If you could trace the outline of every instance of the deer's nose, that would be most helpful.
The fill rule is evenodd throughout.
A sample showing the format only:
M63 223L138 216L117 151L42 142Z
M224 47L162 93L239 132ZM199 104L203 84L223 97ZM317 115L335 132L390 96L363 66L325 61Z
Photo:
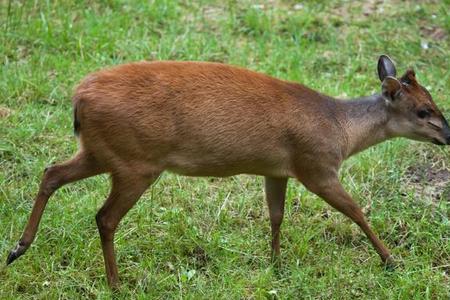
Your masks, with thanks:
M447 135L446 141L447 145L450 145L450 134L448 137Z

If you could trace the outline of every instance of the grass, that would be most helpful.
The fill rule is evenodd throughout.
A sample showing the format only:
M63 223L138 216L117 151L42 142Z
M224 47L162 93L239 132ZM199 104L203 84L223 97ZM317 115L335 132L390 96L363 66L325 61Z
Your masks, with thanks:
M122 285L120 292L111 294L106 285L103 260L94 216L108 193L109 183L107 176L93 178L61 188L49 202L35 242L26 255L9 267L0 267L0 299L110 298L165 299L171 298L202 299L224 298L231 299L330 299L448 299L450 295L450 220L449 183L441 182L432 171L449 172L450 156L448 149L399 139L379 145L360 154L345 163L340 175L347 189L367 211L373 228L402 262L397 270L387 273L380 265L378 256L357 227L293 180L289 183L285 222L282 228L282 268L276 269L270 263L268 214L263 198L261 178L246 176L227 178L189 178L165 173L123 220L116 236L116 246ZM72 133L71 93L74 85L90 71L128 61L161 59L219 61L242 66L281 78L298 81L330 95L354 97L379 92L380 85L375 72L378 54L386 53L396 60L400 70L413 65L421 83L429 88L439 106L450 118L448 57L450 53L449 33L450 29L449 1L402 2L391 0L381 4L376 1L305 1L300 5L290 1L251 2L219 1L93 1L4 1L0 2L0 164L0 253L5 256L18 240L28 218L43 168L50 163L67 159L77 150Z

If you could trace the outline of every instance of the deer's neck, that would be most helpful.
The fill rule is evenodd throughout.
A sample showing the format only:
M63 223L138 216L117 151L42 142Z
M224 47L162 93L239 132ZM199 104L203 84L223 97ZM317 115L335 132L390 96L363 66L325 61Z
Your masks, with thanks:
M343 121L341 124L346 133L347 140L346 155L348 157L373 145L377 144L390 138L394 137L389 128L389 120L388 107L384 98L380 95L372 95L374 96L363 97L347 101L340 101L343 116Z

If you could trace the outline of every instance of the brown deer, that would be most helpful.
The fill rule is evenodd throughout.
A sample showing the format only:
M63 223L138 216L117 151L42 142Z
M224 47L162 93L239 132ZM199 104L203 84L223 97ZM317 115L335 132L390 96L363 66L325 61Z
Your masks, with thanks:
M216 63L192 62L141 62L117 66L91 74L79 85L73 98L74 112L74 127L80 143L79 151L72 160L46 168L28 223L20 240L7 259L8 265L23 254L34 240L40 220L49 197L62 185L102 173L111 173L112 187L110 194L96 216L106 268L109 286L118 286L118 275L113 242L115 231L121 219L133 206L144 192L164 170L190 176L228 176L245 173L265 176L265 187L272 231L272 252L276 258L280 253L280 227L283 218L287 178L296 178L309 190L354 221L367 236L384 263L389 264L393 262L389 251L372 231L361 210L339 182L338 171L343 161L350 156L370 146L394 137L405 137L441 145L450 144L450 127L428 91L418 83L413 70L409 70L397 80L395 66L387 56L383 55L378 60L378 75L381 82L381 94L345 101L326 96L297 83L284 81L244 69Z

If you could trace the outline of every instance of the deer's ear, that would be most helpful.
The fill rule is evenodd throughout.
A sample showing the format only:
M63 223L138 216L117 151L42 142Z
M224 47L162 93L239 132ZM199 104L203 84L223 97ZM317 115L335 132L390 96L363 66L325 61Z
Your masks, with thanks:
M400 78L401 82L408 84L412 84L417 83L415 75L415 71L411 68L406 71L406 73Z
M396 75L396 69L394 64L390 58L386 55L381 55L379 58L377 67L379 79L383 82L386 77L388 76L395 77Z
M391 76L386 76L382 83L382 94L384 98L391 102L394 102L398 93L401 89L401 83L395 78Z

